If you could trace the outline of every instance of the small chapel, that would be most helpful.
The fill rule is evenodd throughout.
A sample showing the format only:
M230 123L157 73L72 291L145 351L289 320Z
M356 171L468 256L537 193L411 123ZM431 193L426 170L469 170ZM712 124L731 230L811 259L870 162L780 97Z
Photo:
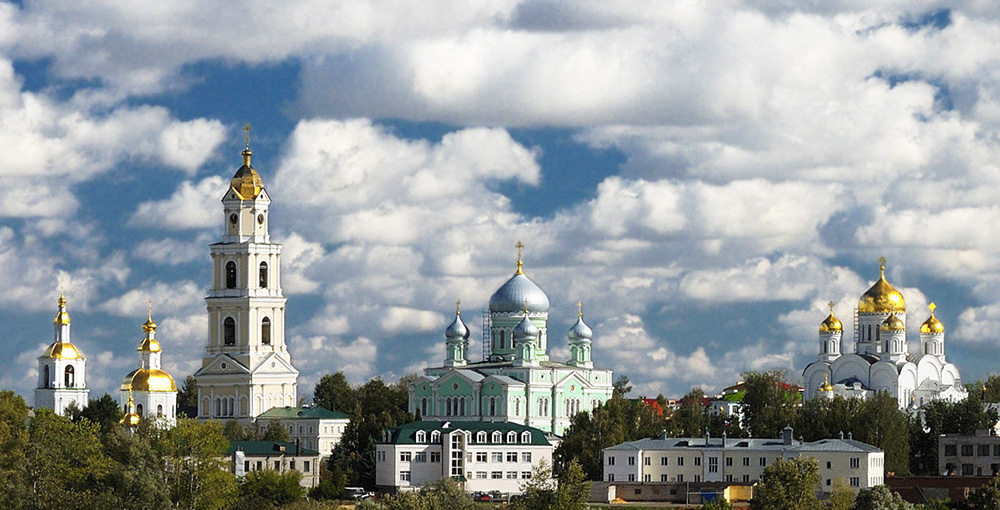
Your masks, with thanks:
M488 314L484 318L483 340L487 344L482 361L470 361L468 350L471 331L461 317L460 302L456 304L455 318L445 330L445 357L442 365L424 370L424 375L409 384L409 411L424 420L501 421L522 424L561 436L569 427L571 418L579 412L592 410L611 398L613 389L612 371L594 367L591 357L593 331L583 320L582 304L578 304L577 318L566 334L571 358L564 362L550 360L548 352L549 298L524 272L521 250L524 244L518 243L517 271L490 297Z
M67 308L67 301L64 295L60 294L57 313L54 319L54 340L38 359L38 385L35 391L35 408L51 408L57 415L63 415L71 403L81 410L89 404L89 390L86 384L86 356L71 342L70 333L71 320Z
M900 409L918 408L931 401L942 400L953 402L964 400L969 395L961 381L958 368L947 360L945 354L945 330L943 324L934 316L935 304L931 302L929 316L919 327L919 350L911 354L906 336L907 311L904 296L885 279L885 258L880 258L880 275L876 283L862 295L855 310L854 333L848 340L853 346L853 352L843 352L843 325L833 312L834 303L830 302L830 315L819 325L819 351L817 359L804 369L805 399L843 397L867 398L882 390L897 399Z

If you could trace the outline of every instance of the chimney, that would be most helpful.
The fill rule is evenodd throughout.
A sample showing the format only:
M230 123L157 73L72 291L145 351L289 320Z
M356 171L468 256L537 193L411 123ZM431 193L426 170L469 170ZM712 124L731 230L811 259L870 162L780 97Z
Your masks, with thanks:
M782 431L782 437L784 445L791 445L793 437L793 429L790 425L785 427Z

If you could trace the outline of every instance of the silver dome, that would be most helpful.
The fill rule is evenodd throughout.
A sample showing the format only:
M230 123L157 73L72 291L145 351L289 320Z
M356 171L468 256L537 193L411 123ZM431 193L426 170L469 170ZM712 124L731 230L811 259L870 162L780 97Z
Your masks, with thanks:
M515 340L529 339L534 339L538 337L539 330L526 315L515 327L512 332L512 335Z
M456 314L454 321L446 328L445 334L446 338L461 338L463 339L468 337L470 332L467 327L461 319L460 315Z
M582 316L579 316L577 321L570 329L568 333L568 338L571 340L590 340L592 337L592 331L590 327L584 323Z
M547 296L538 286L522 273L516 273L490 297L489 312L524 313L526 306L529 313L547 313L549 309L549 300Z

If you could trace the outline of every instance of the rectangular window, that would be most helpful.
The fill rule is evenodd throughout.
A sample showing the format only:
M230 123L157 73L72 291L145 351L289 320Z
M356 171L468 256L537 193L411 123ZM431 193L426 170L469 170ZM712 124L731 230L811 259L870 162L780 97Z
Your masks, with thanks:
M296 468L296 462L293 458L289 463L289 469L291 470L295 470Z
M767 460L766 457L760 457L759 460L759 466L763 467L767 466L766 465Z
M610 473L607 475L608 477L607 481L615 481L614 474L612 473Z
M668 457L664 456L662 457L661 458L661 466L667 466L668 464Z
M412 453L410 452L400 452L400 461L403 462L410 462L412 458Z
M431 452L430 455L430 461L433 462L440 463L441 461L441 452Z
M521 462L526 463L531 463L532 461L532 453L530 452L522 452L521 455Z
M701 457L695 457L694 460L694 465L696 466L700 466L701 464Z
M701 475L694 475L694 482L699 483L697 482L701 482Z
M615 465L615 457L611 456L608 456L607 461L608 461L608 465L612 465L611 466Z
M948 456L957 456L957 445L951 444L949 445L945 445L945 455Z
M651 464L651 457L647 456L645 456L644 459L644 465L646 466L650 466Z
M994 445L993 446L993 456L1000 457L1000 444L996 444Z
M826 469L831 469L832 467L832 463L831 461L827 461L826 464Z
M750 458L748 457L743 457L742 462L743 466L750 466Z
M491 479L502 479L502 471L492 471L491 474Z
M650 482L651 480L651 475L649 474L645 474L644 477L644 482Z
M311 473L311 466L310 461L304 461L304 472L309 473Z
M731 457L727 457L725 460L725 464L728 468L729 467L733 466L733 458Z
M978 455L981 456L989 456L990 454L990 445L986 444L982 445L979 445L978 450Z
M969 444L971 445L961 445L961 454L964 456L972 456L974 453L974 449L973 445Z
M521 479L530 479L531 477L531 472L529 471L522 471L521 474Z
M377 461L380 462L385 462L386 458L386 453L383 449L383 451L378 451L377 454Z
M488 457L487 452L476 452L476 462L487 462Z
M678 474L677 477L677 482L683 482L683 474Z
M250 461L245 461L244 468L245 473L250 471Z
M517 479L517 474L519 474L515 471L510 471L506 472L506 478L509 479Z
M750 475L748 474L744 474L743 477L743 483L749 483L750 481Z
M667 482L668 480L668 475L664 474L661 474L661 478L660 481L663 482Z
M968 463L964 463L966 464L962 464L961 471L962 469L962 475L969 476L973 475L973 465Z
M501 452L492 452L491 459L492 457L492 462L497 463L502 463L503 461L503 453Z
M708 471L711 473L717 473L718 471L718 458L716 457L709 457L709 466Z
M633 456L629 456L628 459L628 465L633 466L631 465L635 465L635 457Z
M728 474L726 476L726 482L732 482L734 481L733 476L734 475Z
M684 464L684 459L683 457L679 457L678 456L676 465L679 466L683 466Z
M485 471L477 471L476 474L476 478L479 479L486 479L487 477L487 472Z
M422 463L427 461L427 453L425 452L417 452L414 456L414 462L418 462Z
M518 458L518 456L517 452L507 452L506 457L506 462L511 463L516 463Z
M856 469L860 467L860 459L856 457L850 459L850 466L852 469Z
M635 480L635 474L630 473L629 475L628 473L628 481L630 482L634 482Z
M860 485L860 478L858 477L851 477L850 480L850 486L853 487L859 487Z
M279 471L280 471L281 467L281 462L279 461L274 461L274 470Z
M409 471L400 471L399 476L400 481L407 481L407 482L411 480L411 472Z

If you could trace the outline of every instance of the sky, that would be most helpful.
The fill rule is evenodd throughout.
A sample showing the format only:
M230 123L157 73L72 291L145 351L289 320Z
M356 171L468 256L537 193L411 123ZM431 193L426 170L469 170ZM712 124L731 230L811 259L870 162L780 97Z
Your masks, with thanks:
M594 364L629 377L636 395L679 397L697 385L711 393L736 382L744 371L783 369L794 382L819 351L818 330L832 300L850 338L857 299L879 277L879 256L887 258L886 277L906 298L911 353L932 300L946 329L946 353L968 383L1000 371L1000 235L1000 6L991 1L686 1L576 0L208 2L30 1L0 3L0 385L33 399L38 357L50 342L60 288L68 299L73 341L87 357L91 397L113 393L136 360L150 298L165 367L179 382L199 368L206 343L210 244L222 240L222 196L239 165L244 123L250 123L254 165L271 197L271 239L281 243L288 347L300 373L299 394L306 397L322 375L342 370L354 384L378 376L391 381L444 361L444 333L458 298L473 334L472 359L481 359L481 309L516 268L516 242L523 241L525 272L550 296L550 357L569 359L565 333L575 320L578 300L594 333Z

